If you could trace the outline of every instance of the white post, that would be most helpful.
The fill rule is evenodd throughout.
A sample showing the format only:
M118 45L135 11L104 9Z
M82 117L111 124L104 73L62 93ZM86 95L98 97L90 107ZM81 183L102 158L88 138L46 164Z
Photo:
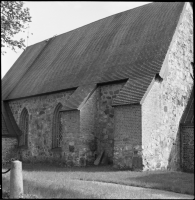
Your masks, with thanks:
M22 167L22 163L20 161L16 160L17 161L12 161L11 165L10 182L10 198L13 199L18 199L22 197L23 195L23 184Z

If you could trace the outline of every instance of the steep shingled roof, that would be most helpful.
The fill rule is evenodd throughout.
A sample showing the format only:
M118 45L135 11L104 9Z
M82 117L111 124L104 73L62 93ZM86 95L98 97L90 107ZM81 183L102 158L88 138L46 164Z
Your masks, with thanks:
M3 79L2 83L3 93L3 99L13 99L46 93L81 86L81 85L94 84L119 80L128 78L133 82L137 83L135 86L140 96L143 95L148 85L156 73L159 73L164 59L169 46L185 2L156 2L110 16L74 30L63 34L53 38L48 42L44 41L40 43L31 46L27 48ZM142 80L143 84L139 81Z
M9 108L8 102L2 102L1 107L2 111L1 109L2 116L1 114L2 120L2 136L11 137L17 137L21 135L21 131L16 123L11 111L10 106Z

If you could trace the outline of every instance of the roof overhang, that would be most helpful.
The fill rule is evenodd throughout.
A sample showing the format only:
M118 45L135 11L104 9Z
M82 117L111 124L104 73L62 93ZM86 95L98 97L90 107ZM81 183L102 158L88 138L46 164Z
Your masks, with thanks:
M66 102L65 102L64 106L60 109L60 112L63 111L80 110L82 109L82 108L93 93L97 87L96 84L91 84L89 85L85 85L79 86Z
M18 137L22 134L21 131L18 126L14 118L8 102L3 102L3 101L1 102L2 106L2 117L5 123L6 127L8 131L8 134L7 135L3 135L1 136L12 137Z

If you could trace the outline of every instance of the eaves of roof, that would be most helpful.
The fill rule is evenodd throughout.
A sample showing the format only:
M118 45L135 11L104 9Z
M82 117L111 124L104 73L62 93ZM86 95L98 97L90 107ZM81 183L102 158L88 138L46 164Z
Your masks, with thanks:
M112 106L116 106L125 105L131 104L140 103L144 95L147 90L148 86L150 83L152 79L152 77L140 77L139 79L132 81L130 78L127 82L117 96L114 100L112 104Z

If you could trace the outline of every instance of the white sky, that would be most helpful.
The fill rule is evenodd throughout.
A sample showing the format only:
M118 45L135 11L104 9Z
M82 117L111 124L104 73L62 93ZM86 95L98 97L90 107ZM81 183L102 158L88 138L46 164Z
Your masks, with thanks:
M35 1L29 2L29 1L24 3L24 7L28 7L30 10L30 14L32 18L30 24L29 33L28 46L36 43L51 37L57 34L58 35L90 23L108 16L146 4L151 3L149 2L105 2L91 1L86 2L76 1L64 1L47 2ZM16 53L8 48L3 48L7 52L5 55L1 55L1 77L3 77L18 58L23 51L18 49ZM17 37L23 37L27 41L27 29L25 33L19 33ZM25 43L27 46L27 42Z

